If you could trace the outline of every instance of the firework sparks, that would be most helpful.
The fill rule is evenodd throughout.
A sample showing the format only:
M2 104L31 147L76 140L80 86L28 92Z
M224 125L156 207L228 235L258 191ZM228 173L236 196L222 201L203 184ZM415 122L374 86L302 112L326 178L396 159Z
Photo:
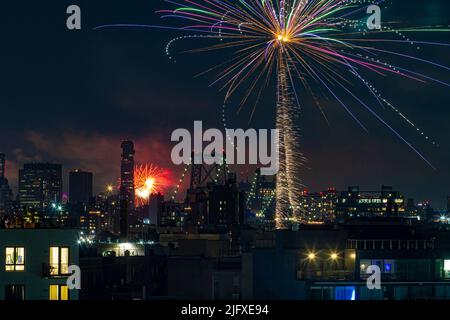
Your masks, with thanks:
M338 103L363 130L367 130L347 101L351 101L368 112L431 167L431 163L408 141L381 117L371 105L382 105L394 112L420 135L436 145L435 141L431 139L365 79L366 74L384 77L390 76L426 83L430 82L449 87L448 83L424 74L408 69L411 61L422 63L447 71L449 67L402 52L391 51L393 45L405 49L419 50L422 45L443 46L449 45L427 41L414 41L406 34L438 31L447 32L447 28L413 28L393 29L386 22L381 30L367 30L366 8L373 3L366 0L222 0L181 0L177 2L168 1L175 9L159 11L163 18L174 18L180 22L180 26L116 25L101 26L96 29L108 27L137 27L174 29L192 33L172 39L166 47L166 53L170 56L171 47L179 41L195 39L217 41L214 45L197 49L190 52L210 52L214 50L231 50L231 57L207 71L219 71L213 84L220 84L226 90L225 103L243 87L245 91L241 103L241 108L250 97L254 97L256 106L264 89L268 86L273 74L277 76L277 127L280 131L280 171L277 178L276 219L278 228L286 227L290 221L308 222L307 213L301 212L297 202L302 187L299 170L305 159L299 151L299 136L294 119L299 113L301 96L309 96L323 113L318 96L326 96ZM404 67L391 62L394 57L400 57L407 63ZM363 97L359 95L363 88L371 97L372 101L368 101L367 94Z
M147 204L149 199L152 194L163 193L170 184L169 171L158 167L154 165L140 165L135 167L134 174L135 191L135 195L136 203L141 206Z

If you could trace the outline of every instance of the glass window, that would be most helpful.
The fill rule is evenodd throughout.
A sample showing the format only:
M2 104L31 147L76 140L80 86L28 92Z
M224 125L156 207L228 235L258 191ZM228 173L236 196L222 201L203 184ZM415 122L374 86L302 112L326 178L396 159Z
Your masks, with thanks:
M25 269L25 249L22 247L7 247L5 251L5 270L8 271L24 271Z
M61 256L60 254L61 260L61 274L68 274L69 272L69 248L61 248Z
M392 271L392 264L388 263L386 263L384 264L385 272L386 273L391 273Z
M68 286L66 285L50 285L49 288L49 300L69 300L69 293Z
M6 267L6 271L12 271L14 270L14 266L13 268L15 258L14 257L14 248L6 248L6 257L5 261Z
M443 267L444 273L444 278L448 279L449 277L450 279L450 260L444 260L444 269Z
M5 288L5 300L10 301L20 301L25 300L25 286L23 285L6 285Z
M352 286L347 286L343 287L335 287L335 300L352 300L350 301L356 300L356 288Z
M50 274L53 275L59 275L59 247L51 247L50 250Z
M360 259L360 271L361 275L366 273L367 268L372 264L371 260L366 259L362 259L361 261Z
M395 272L395 261L393 260L384 260L384 268L383 272L389 274L394 274Z
M49 300L59 300L59 286L57 285L50 285L49 288Z
M66 285L64 285L60 287L60 300L69 300L69 293L68 286Z
M50 275L56 276L61 275L65 275L69 273L69 248L65 247L50 247L49 255Z
M444 260L444 271L450 271L450 260Z

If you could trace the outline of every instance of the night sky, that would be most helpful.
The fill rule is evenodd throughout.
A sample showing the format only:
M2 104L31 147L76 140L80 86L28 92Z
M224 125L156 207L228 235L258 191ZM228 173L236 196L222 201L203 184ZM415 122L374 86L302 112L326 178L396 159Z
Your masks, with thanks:
M219 62L220 56L196 55L182 52L186 43L177 47L176 62L169 60L164 51L165 43L178 34L171 31L143 29L113 29L94 31L95 26L112 23L169 24L153 12L158 9L167 8L167 4L156 0L111 1L101 0L77 1L47 1L13 1L2 2L1 18L0 83L0 151L7 154L10 185L17 187L17 171L23 163L33 161L51 161L63 164L65 172L77 168L94 172L96 192L101 191L106 183L116 182L119 175L120 141L127 138L135 140L138 162L151 162L173 169L175 179L181 170L170 163L170 133L177 128L192 129L194 120L203 120L206 126L221 128L221 113L223 94L218 87L209 87L215 75L194 76ZM413 121L439 143L439 147L434 147L419 136L390 110L377 109L382 116L429 159L437 169L432 169L376 120L356 106L355 111L370 131L365 133L337 103L324 100L328 124L308 97L304 97L300 121L303 154L309 159L302 178L309 189L318 191L330 187L344 189L349 185L359 185L364 189L378 189L383 184L390 185L417 200L431 200L437 209L444 208L450 189L450 90L442 85L373 76L369 80ZM396 0L383 18L416 26L449 25L449 0ZM250 121L251 105L238 114L235 106L230 106L227 113L230 127L274 128L274 91L268 89L254 116ZM418 55L450 67L450 47L422 47ZM82 10L82 31L66 30L66 7L71 4L79 4ZM412 61L408 67L450 82L449 74ZM434 35L418 34L415 39L450 43L450 34L441 33Z

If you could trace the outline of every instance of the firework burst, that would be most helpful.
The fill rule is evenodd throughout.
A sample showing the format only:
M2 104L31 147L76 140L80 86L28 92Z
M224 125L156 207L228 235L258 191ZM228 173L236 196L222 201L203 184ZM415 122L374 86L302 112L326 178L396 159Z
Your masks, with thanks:
M136 203L140 206L147 204L149 199L152 194L163 193L167 188L170 185L169 172L168 170L160 168L154 165L139 165L135 167L134 173L135 195L135 199Z
M420 46L448 46L447 44L425 41L413 41L408 34L440 31L447 32L446 28L393 28L385 22L380 30L368 30L366 25L368 17L366 10L369 5L385 3L383 1L349 0L180 0L168 1L175 9L157 11L165 18L176 18L178 25L168 26L128 25L124 24L101 26L97 29L108 27L136 27L174 29L191 33L171 40L166 47L166 53L171 57L171 48L177 41L198 39L216 41L215 44L189 51L194 52L212 52L216 50L231 50L230 57L207 71L216 71L217 75L212 84L220 84L225 91L225 102L243 88L242 107L251 96L255 101L253 110L273 77L277 78L277 112L276 125L280 132L280 170L277 176L276 213L277 228L285 228L291 221L310 222L310 217L297 206L301 188L300 169L305 160L299 150L299 136L294 118L299 114L301 91L313 100L323 114L324 109L317 97L327 97L338 103L363 130L367 130L347 101L367 111L431 167L431 163L409 142L384 120L375 110L375 106L380 105L394 112L418 133L432 143L437 144L381 94L366 78L368 74L385 78L389 76L417 81L423 83L432 82L449 87L449 83L407 68L411 62L423 63L447 71L449 67L400 51L391 51L393 46L399 50L418 50ZM406 66L397 65L392 61L400 57ZM373 101L368 101L367 94L359 95L363 87Z

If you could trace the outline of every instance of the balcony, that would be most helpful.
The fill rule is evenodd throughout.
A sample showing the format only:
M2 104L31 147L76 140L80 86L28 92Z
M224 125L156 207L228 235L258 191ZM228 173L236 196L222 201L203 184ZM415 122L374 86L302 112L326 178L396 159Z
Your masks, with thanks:
M434 239L427 240L405 239L348 239L346 244L347 249L364 250L396 250L401 251L408 250L434 250L436 247L436 243Z
M297 280L304 280L327 281L350 281L355 280L355 272L350 270L325 270L327 271L319 270L297 270Z
M54 267L47 263L43 263L42 266L42 278L64 278L70 276L69 272L68 274L68 266L63 266L65 267L61 269L61 268ZM63 273L59 271L62 270L67 271Z

